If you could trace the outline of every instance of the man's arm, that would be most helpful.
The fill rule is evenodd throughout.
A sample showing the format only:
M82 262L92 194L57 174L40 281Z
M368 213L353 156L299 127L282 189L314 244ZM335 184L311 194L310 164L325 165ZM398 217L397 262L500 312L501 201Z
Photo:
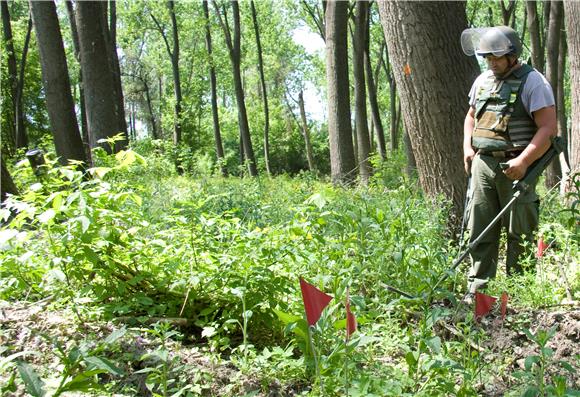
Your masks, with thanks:
M464 136L463 145L464 163L464 167L467 174L470 174L471 163L475 154L474 150L471 143L472 133L474 128L475 122L475 107L471 106L465 118L464 125Z
M533 112L533 117L538 129L531 142L518 157L507 162L509 166L504 172L507 177L513 180L518 180L524 177L527 169L533 162L541 157L549 148L551 144L550 137L557 135L557 122L555 106L548 106Z

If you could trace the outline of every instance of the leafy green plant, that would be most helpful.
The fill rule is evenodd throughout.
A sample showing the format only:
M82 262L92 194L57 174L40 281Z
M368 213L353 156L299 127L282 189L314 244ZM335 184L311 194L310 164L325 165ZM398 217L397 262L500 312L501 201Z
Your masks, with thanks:
M546 345L554 336L558 326L556 325L548 330L539 328L534 334L528 329L524 329L523 331L530 341L534 342L539 350L539 354L531 355L525 358L524 365L524 370L516 372L514 376L524 381L527 386L523 394L525 397L542 396L559 396L580 395L580 391L574 391L567 388L565 377L557 376L552 376L549 371L555 367L558 367L573 374L578 371L566 361L556 361L553 359L554 351Z

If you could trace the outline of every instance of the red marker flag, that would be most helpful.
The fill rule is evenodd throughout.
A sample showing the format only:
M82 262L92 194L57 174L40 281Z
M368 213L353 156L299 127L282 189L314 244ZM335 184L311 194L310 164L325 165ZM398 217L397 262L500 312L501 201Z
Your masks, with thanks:
M508 296L506 292L503 292L500 299L501 299L501 316L502 322L505 318L507 310Z
M538 240L537 245L537 250L536 257L539 258L543 257L545 250L548 248L548 244L545 243L542 237L541 236Z
M346 326L347 340L349 339L353 332L354 333L357 329L357 324L356 319L353 313L351 312L350 307L350 298L349 291L347 288L346 301L346 315L347 313L346 322Z
M489 313L497 299L497 298L484 294L477 292L475 294L475 315L476 319L477 319Z
M308 324L311 326L315 325L320 317L322 312L332 299L332 297L326 294L307 282L300 278L300 284L307 320Z

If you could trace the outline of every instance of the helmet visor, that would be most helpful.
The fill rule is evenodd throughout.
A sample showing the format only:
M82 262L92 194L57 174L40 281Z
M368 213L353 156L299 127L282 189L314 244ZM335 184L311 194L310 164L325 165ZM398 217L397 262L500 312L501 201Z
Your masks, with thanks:
M475 55L484 56L492 54L499 57L507 54L513 51L513 47L511 42L507 36L500 30L494 27L489 28L471 28L463 31L461 37L461 45L465 54L469 56Z

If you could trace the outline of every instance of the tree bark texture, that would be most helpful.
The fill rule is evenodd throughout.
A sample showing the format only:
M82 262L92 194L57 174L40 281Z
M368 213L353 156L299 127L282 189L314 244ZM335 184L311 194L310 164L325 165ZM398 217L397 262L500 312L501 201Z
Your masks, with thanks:
M542 45L540 20L538 14L536 1L526 1L527 16L529 28L530 41L531 45L532 65L542 74L544 70L544 50Z
M313 154L313 151L310 138L310 134L309 130L306 116L304 100L303 95L302 89L299 94L299 108L301 119L302 132L305 143L306 154L309 170L312 172L316 170L316 167Z
M103 3L98 1L78 1L76 5L76 21L79 38L81 67L82 71L90 146L92 147L100 146L110 153L110 145L106 143L98 143L99 140L111 137L120 133L115 103L115 83L108 55L107 41L104 36L103 17ZM115 145L114 151L120 149L121 145Z
M86 163L86 159L75 114L65 53L55 5L53 1L29 1L30 7L35 28L41 65L43 84L45 91L46 103L56 151L61 164L67 164L69 160L77 160Z
M355 7L353 45L353 65L355 108L356 137L357 141L360 182L364 185L368 184L371 174L370 151L370 142L368 125L367 120L367 111L366 102L367 98L365 76L365 59L366 39L368 15L368 2L363 0L357 0Z
M213 58L212 42L211 33L208 4L208 0L204 0L202 4L206 20L205 33L206 49L208 53L210 68L209 72L210 76L211 104L212 112L213 128L215 144L217 158L221 165L221 170L222 176L227 176L227 171L224 162L225 159L219 121L219 116L217 98L217 84L216 73Z
M546 41L547 60L546 69L546 77L550 83L554 92L554 96L557 100L558 88L558 66L560 43L562 34L563 20L563 5L561 1L550 1L550 15L547 40ZM545 185L549 190L556 185L562 177L560 163L553 160L547 168L545 174ZM563 131L558 131L558 135L562 135Z
M352 137L352 129L350 117L350 107L347 34L348 22L348 2L338 1L327 2L325 19L326 53L326 63L329 142L332 182L336 184L349 184L354 180L355 160Z
M79 70L79 102L81 126L81 136L83 141L83 145L89 164L92 164L92 156L88 128L83 80L82 70ZM68 17L71 29L71 34L73 43L73 47L76 60L80 65L80 46L76 21L75 13L72 1L66 1L65 3Z
M116 150L125 149L129 141L127 133L127 124L125 110L124 98L122 88L121 75L119 61L117 52L116 35L116 1L112 0L108 4L110 4L109 13L110 18L107 20L107 2L103 3L103 35L107 44L108 55L111 71L113 72L114 102L118 124L118 131L123 134L125 140L116 143Z
M444 196L452 201L454 213L459 219L464 201L466 176L463 167L462 151L463 123L468 108L467 93L480 70L474 57L465 57L460 46L460 35L467 26L464 2L398 2L380 1L378 5L386 40L390 44L389 51L400 98L405 126L410 138L417 165L421 187L431 197Z
M580 21L580 2L567 0L564 2L565 10L565 18L568 41L570 73L571 111L571 129L569 137L569 153L571 174L580 173L580 24L577 23Z

